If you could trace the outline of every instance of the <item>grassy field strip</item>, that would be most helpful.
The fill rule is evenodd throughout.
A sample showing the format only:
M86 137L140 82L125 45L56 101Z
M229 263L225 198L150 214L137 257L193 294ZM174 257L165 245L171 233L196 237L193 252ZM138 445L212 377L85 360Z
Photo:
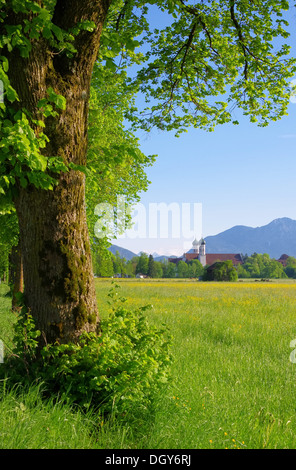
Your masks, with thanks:
M174 338L173 349L175 360L173 371L173 384L171 388L169 399L160 404L153 432L147 442L148 447L187 448L296 448L296 418L295 414L296 378L296 367L289 361L290 341L296 337L296 288L294 283L263 283L247 282L231 284L163 281L152 282L122 281L118 283L121 287L120 294L128 299L128 303L137 306L149 303L154 306L150 314L152 322L167 324ZM109 287L108 283L97 281L98 300L103 312L107 307L104 300Z

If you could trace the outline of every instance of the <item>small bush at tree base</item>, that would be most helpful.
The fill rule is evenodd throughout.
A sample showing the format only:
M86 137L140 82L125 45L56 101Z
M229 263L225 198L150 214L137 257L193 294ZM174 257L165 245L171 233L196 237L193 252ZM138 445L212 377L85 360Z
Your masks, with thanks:
M38 379L45 383L46 391L50 394L54 393L66 398L70 402L83 406L98 408L104 413L125 414L135 407L140 411L148 408L163 385L168 382L169 370L171 362L170 345L170 338L166 329L159 329L149 323L144 314L149 306L133 311L120 305L101 323L102 331L100 335L92 333L83 333L77 343L47 345L41 352L41 358L36 358L33 352L37 345L36 336L41 333L32 328L33 322L31 316L21 314L16 327L18 334L17 349L14 353L9 370L9 375L12 381L15 379L19 381L25 370L29 382ZM23 342L20 341L20 331L23 335Z

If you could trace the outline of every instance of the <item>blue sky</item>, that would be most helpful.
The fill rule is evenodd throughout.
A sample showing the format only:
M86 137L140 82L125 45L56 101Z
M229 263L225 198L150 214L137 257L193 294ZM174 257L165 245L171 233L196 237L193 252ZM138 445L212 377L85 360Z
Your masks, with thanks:
M268 127L261 128L250 122L248 117L240 118L240 126L225 124L216 128L214 132L207 132L192 128L178 138L173 133L155 130L148 134L139 132L141 150L146 154L157 154L158 158L153 166L146 172L151 183L147 193L142 193L141 203L148 209L150 203L192 203L202 203L202 226L200 231L204 237L217 234L236 225L259 226L267 224L276 218L285 217L296 219L296 103L291 102L289 106L289 114L280 121L270 123ZM130 238L126 236L112 242L137 253L143 251L150 253L156 252L160 254L181 254L190 247L192 239L172 238Z

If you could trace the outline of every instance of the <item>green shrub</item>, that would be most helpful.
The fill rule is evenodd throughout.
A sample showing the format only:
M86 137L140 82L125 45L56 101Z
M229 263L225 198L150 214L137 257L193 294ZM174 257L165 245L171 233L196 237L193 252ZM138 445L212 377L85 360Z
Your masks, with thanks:
M37 346L37 338L40 333L33 328L34 324L32 317L22 312L16 326L16 349L13 354L9 373L11 380L27 377L30 381L38 379L44 383L48 394L56 394L78 405L99 408L101 412L107 413L124 414L134 409L141 410L147 409L168 379L171 360L170 347L170 339L166 328L159 329L149 323L144 315L149 306L142 307L135 311L125 308L122 301L101 324L101 334L83 333L77 343L47 345L41 352L41 358L37 359L34 352Z
M226 261L222 262L217 261L211 266L206 269L203 276L203 281L228 281L233 282L237 281L238 277L237 271L233 264L231 260Z
M12 385L19 383L24 383L29 384L35 376L40 366L38 362L36 353L38 345L38 338L40 335L40 331L35 328L35 324L31 314L29 314L24 306L17 312L19 313L14 312L16 319L13 325L13 329L14 333L11 342L13 346L11 347L5 344L6 350L5 361L0 370L0 378L7 376L9 377L9 381Z

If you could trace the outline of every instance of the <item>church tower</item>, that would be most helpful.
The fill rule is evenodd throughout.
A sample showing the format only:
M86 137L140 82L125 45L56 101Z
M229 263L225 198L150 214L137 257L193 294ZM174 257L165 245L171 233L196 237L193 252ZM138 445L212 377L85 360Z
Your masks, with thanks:
M195 239L192 244L192 252L198 254L199 254L200 242L199 242Z
M206 254L205 247L206 249L206 244L204 239L202 239L199 252L199 260L204 267L206 264Z

